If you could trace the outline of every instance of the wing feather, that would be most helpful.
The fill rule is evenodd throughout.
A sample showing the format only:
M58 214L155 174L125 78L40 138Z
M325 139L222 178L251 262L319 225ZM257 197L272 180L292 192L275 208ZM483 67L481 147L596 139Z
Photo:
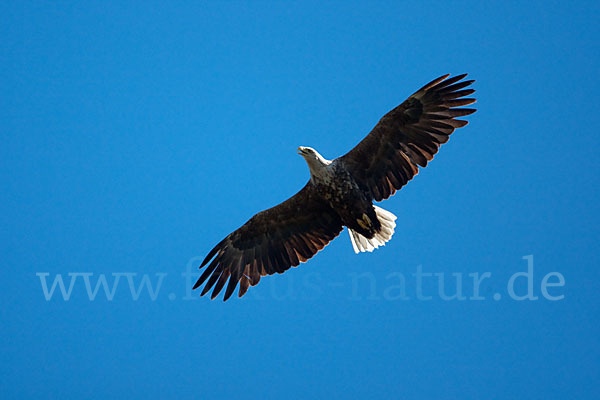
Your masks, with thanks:
M455 108L473 104L476 100L472 98L465 98L476 91L472 89L464 89L472 84L475 80L463 80L468 74L463 74L452 77L448 74L431 81L412 95L408 99L385 115L365 138L349 152L340 158L356 180L376 201L380 201L392 195L414 177L418 172L420 167L425 167L438 151L441 144L446 143L455 129L465 126L469 122L454 118L470 115L477 110L470 108Z
M229 299L239 283L239 298L247 292L249 286L255 286L260 280L261 276L281 273L308 260L324 247L340 233L343 227L340 217L314 190L310 181L304 188L291 198L275 207L261 212L252 217L247 223L229 235L213 248L201 264L200 268L206 268L194 286L194 290L207 281L200 295L204 295L213 288L210 299L214 299L227 284L223 300Z

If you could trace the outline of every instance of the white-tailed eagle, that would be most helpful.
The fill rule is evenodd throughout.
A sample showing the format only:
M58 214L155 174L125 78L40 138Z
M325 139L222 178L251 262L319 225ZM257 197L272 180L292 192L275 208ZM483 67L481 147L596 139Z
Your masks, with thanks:
M475 81L465 80L466 74L449 78L449 74L433 80L385 115L362 141L348 153L332 161L324 159L317 151L309 147L298 147L298 153L303 156L310 170L310 180L299 192L279 205L258 213L242 226L227 236L210 251L200 266L205 269L193 288L195 289L207 281L200 295L204 295L214 287L210 298L215 298L228 281L224 301L230 297L239 283L239 297L243 296L250 286L257 285L262 276L281 273L306 261L322 249L347 226L354 252L372 251L390 240L394 231L396 217L391 213L373 205L373 201L381 201L388 198L415 176L421 167L425 167L454 130L466 125L467 121L456 119L473 113L476 109L456 108L474 103L476 99L464 97L474 93L474 89L464 89Z

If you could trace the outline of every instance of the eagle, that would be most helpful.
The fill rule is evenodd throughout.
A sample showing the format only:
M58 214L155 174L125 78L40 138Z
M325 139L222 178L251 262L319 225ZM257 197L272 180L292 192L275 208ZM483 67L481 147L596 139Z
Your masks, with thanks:
M368 135L349 152L333 160L327 160L313 148L300 146L297 151L307 163L310 173L310 180L299 192L281 204L256 214L238 229L228 235L209 252L199 268L205 268L192 289L198 288L206 282L201 292L202 297L213 288L210 299L215 299L227 282L223 301L229 299L239 283L238 297L242 297L250 287L258 284L262 276L281 273L308 260L321 250L347 226L354 253L370 252L390 241L396 226L396 215L373 204L388 198L400 189L431 161L441 145L446 142L455 129L467 125L467 120L455 119L475 113L475 109L462 107L475 103L476 99L467 97L476 91L468 88L475 80L464 80L467 74L452 76L446 74L428 83L409 97L401 104L384 115Z

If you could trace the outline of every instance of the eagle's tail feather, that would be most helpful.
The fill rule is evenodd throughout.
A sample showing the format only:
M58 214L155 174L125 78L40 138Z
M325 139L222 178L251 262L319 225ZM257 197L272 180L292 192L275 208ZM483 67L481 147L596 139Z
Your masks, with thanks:
M368 239L351 229L348 229L349 234L354 252L357 253L366 251L371 252L380 246L382 246L391 239L396 225L394 221L398 218L394 214L379 207L375 206L374 207L377 217L381 225L380 231L376 233L374 237L370 239Z

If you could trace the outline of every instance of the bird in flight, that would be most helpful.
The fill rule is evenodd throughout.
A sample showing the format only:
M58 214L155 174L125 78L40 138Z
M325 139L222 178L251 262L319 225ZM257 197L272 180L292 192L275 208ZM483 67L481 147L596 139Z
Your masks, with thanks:
M308 260L321 250L347 226L351 243L355 252L370 252L389 241L394 233L396 216L372 204L388 198L401 188L418 173L420 167L425 167L437 152L441 144L446 143L455 129L464 126L469 122L455 118L475 113L473 108L457 108L475 103L476 99L467 97L476 91L468 88L474 81L464 80L466 73L452 77L448 74L435 79L417 91L401 104L386 114L360 143L346 154L333 160L327 160L311 147L299 147L298 152L307 162L311 178L299 192L279 205L258 213L238 229L227 236L212 249L201 264L200 269L205 268L193 289L205 284L201 296L212 290L211 299L215 298L227 283L223 300L228 300L239 283L239 297L243 296L250 287L258 284L262 276L281 273Z

